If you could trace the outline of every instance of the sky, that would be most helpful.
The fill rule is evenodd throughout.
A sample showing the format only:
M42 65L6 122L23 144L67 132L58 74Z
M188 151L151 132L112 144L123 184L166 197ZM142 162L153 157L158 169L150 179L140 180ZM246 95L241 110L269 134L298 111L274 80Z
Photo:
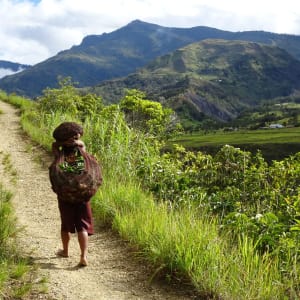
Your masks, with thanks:
M224 30L235 31L262 30L277 33L283 33L300 35L300 0L275 0L271 1L255 0L142 0L0 0L0 59L23 64L33 65L55 55L60 51L68 49L75 45L79 45L85 36L95 34L109 33L137 19L147 22L169 27L180 27L187 28L197 26L206 26Z

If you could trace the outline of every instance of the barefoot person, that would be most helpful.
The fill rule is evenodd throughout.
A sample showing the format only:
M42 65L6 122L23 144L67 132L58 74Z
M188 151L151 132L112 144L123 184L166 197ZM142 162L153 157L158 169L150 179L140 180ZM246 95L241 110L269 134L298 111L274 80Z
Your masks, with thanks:
M79 124L72 122L64 122L54 130L53 136L56 140L52 145L52 151L55 159L49 168L50 179L53 191L58 195L58 204L61 220L61 233L62 249L57 252L60 257L69 257L69 245L71 234L77 232L79 245L81 252L79 266L87 266L88 236L94 233L93 227L92 212L90 202L90 198L96 193L97 189L102 183L102 178L100 168L95 158L86 152L84 143L80 139L83 133L83 129Z

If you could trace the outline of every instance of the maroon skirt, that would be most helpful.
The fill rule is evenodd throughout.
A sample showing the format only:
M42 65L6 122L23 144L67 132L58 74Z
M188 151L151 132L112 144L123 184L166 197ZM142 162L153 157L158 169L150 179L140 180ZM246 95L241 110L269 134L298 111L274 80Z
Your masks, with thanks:
M61 221L61 231L74 233L77 232L86 231L91 236L94 232L93 225L92 212L91 208L90 201L77 203L72 203L58 199L58 205L60 213Z

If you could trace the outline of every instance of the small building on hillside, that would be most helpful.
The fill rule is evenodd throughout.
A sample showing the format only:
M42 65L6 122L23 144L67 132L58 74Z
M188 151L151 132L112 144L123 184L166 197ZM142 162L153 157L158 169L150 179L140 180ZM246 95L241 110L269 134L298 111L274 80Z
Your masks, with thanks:
M270 123L269 128L284 128L284 126L280 124L271 124Z

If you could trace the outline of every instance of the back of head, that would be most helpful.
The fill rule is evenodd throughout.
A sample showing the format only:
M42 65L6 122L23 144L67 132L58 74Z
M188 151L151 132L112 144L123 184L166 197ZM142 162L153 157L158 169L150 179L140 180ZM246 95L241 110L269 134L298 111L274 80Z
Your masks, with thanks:
M59 142L63 142L73 137L78 134L83 135L83 130L82 126L74 122L62 122L53 132L53 137Z

